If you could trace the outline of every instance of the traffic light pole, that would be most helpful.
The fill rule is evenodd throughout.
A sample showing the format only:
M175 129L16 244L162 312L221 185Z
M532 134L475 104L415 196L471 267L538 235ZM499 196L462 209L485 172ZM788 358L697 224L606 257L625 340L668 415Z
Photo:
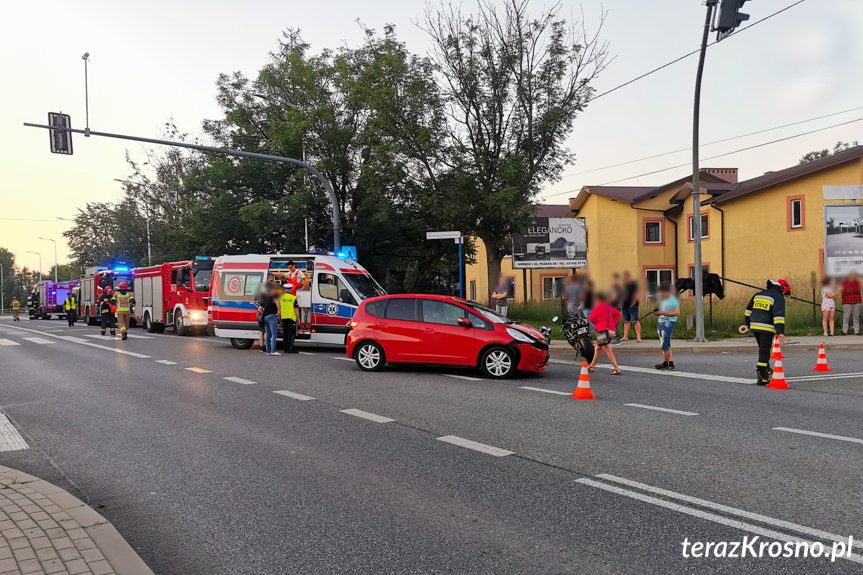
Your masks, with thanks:
M307 170L317 177L326 190L330 198L332 206L334 252L338 253L341 248L340 231L340 209L338 199L331 185L324 175L311 165L303 161L291 158L277 156L224 148L220 148L182 142L178 142L111 133L93 131L88 128L84 130L69 128L59 128L54 126L30 123L25 122L23 126L47 129L57 132L62 131L70 133L78 133L87 136L97 136L141 142L157 145L161 145L184 148L213 153L272 161L291 164Z
M695 293L695 318L696 330L694 342L706 342L703 293L702 234L700 187L699 144L701 86L708 39L714 8L718 0L706 0L707 10L696 78L693 113L693 143L692 147L693 161L692 199L693 207L692 231L694 250L694 265L693 274Z

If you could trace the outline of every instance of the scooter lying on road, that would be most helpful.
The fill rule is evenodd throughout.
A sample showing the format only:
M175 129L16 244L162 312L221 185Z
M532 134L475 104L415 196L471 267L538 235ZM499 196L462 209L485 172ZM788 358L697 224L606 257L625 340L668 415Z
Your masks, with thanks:
M593 361L595 351L591 332L590 323L584 316L581 310L580 310L566 318L561 325L561 330L569 344L575 349L576 353L582 356L589 363ZM556 316L551 319L556 322L560 319Z

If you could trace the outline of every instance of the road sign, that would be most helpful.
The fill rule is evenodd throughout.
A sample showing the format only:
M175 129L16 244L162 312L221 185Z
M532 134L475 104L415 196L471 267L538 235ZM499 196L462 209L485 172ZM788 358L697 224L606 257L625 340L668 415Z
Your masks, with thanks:
M73 153L71 133L64 130L71 127L71 122L69 114L49 113L48 125L58 128L63 128L63 130L50 129L49 132L51 148L52 153L71 155Z
M430 240L437 239L456 239L461 237L461 231L434 231L432 232L427 232L426 239Z

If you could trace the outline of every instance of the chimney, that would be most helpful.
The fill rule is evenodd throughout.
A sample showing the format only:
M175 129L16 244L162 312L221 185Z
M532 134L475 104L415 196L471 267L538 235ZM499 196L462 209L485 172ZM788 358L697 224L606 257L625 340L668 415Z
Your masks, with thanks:
M708 173L724 180L729 183L736 184L738 183L738 168L704 168L700 171Z

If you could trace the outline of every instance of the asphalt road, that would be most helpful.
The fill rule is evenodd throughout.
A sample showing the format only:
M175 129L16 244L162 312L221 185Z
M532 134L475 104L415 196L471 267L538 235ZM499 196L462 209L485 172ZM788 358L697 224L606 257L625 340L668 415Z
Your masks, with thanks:
M103 513L159 574L410 573L863 573L863 363L859 352L830 353L831 374L815 374L813 353L789 353L784 363L792 389L780 392L753 385L753 354L680 355L675 375L654 372L654 356L623 356L624 376L612 377L601 367L591 378L596 401L570 399L579 372L570 355L561 355L542 376L491 382L472 370L393 367L376 374L363 373L336 351L309 349L298 355L267 357L254 350L239 351L217 338L147 334L135 329L126 342L99 336L97 328L67 328L63 321L0 321L0 406L29 448L0 453L0 462L62 485ZM682 541L735 542L749 536L768 542L801 539L825 544L855 536L855 555L849 558L684 558Z

